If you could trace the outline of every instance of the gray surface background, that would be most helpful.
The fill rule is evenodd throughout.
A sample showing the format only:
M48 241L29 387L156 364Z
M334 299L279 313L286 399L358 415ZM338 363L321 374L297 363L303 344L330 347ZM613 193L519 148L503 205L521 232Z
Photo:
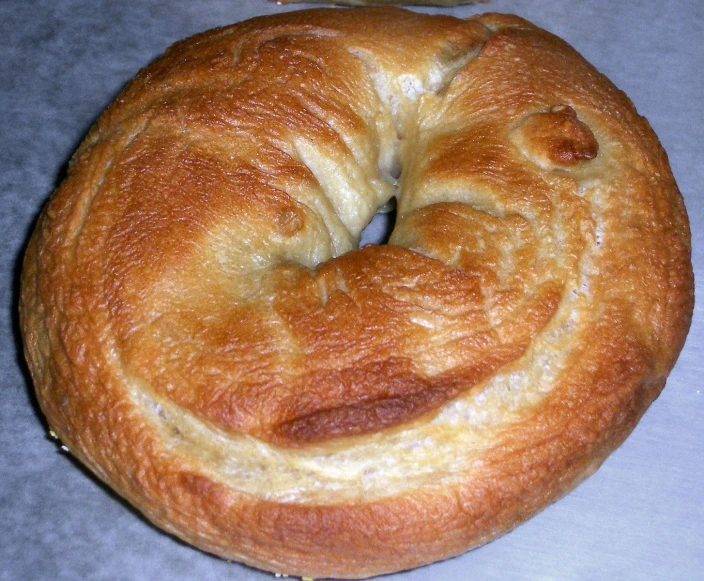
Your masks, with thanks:
M161 53L170 43L193 33L261 14L293 9L257 0L148 1L0 0L0 123L3 145L0 149L0 299L0 580L259 580L274 576L208 556L156 530L82 469L49 438L33 397L19 346L16 312L19 260L34 219L65 170L68 159L95 118L136 71ZM664 391L626 443L610 457L598 473L564 499L499 540L461 557L389 578L400 581L428 579L528 580L704 580L704 475L703 416L704 332L699 304L688 341ZM692 223L695 272L699 283L704 267L702 183L704 140L704 4L698 0L661 1L531 0L494 0L489 4L443 10L463 17L483 11L516 12L566 39L630 96L660 136L685 199Z

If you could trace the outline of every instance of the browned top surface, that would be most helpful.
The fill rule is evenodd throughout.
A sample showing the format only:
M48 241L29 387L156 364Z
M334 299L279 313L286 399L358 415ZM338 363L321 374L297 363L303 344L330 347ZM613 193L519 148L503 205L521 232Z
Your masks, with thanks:
M578 268L593 218L585 196L578 191L578 177L616 172L616 162L641 176L661 160L644 157L642 149L657 150L640 128L641 121L610 112L624 100L582 62L559 69L573 54L558 41L518 21L494 34L491 19L465 21L377 11L374 26L358 26L359 13L320 12L298 24L295 14L255 29L251 23L184 41L144 72L105 115L78 154L73 172L48 211L69 213L50 247L76 273L51 291L82 294L111 314L102 332L111 338L126 372L156 392L222 429L290 444L373 431L407 421L444 404L521 355L553 315ZM388 189L359 204L336 203L299 151L306 141L324 166L317 174L349 171L351 184L374 191L379 149L389 147L383 125L396 127L402 137L399 215L392 245L347 252L373 211L388 198ZM685 231L676 189L657 206L628 181L636 197L627 205L634 232L618 259L639 271L629 284L661 276L665 285ZM384 91L394 93L393 78L415 74L426 94L412 101L401 94L397 111L390 110ZM632 310L663 312L664 295L634 291ZM481 52L454 77L453 64L483 46ZM90 315L83 304L66 310L79 321ZM600 140L608 142L604 161L596 159ZM584 316L604 308L599 295ZM625 177L611 175L612 189ZM653 335L650 315L643 333ZM608 143L618 131L620 143Z

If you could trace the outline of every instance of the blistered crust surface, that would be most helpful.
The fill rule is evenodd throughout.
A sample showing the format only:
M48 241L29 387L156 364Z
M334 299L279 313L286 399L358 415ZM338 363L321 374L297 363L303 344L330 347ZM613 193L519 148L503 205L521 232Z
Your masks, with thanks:
M41 404L51 425L72 452L156 523L204 549L267 569L308 575L360 577L407 568L456 554L504 532L571 488L623 440L661 389L685 338L693 303L688 224L682 202L659 142L626 97L561 41L514 16L488 15L467 21L394 10L320 11L257 19L184 40L140 73L102 116L74 158L70 173L41 216L24 261L21 313L28 358ZM357 248L361 231L381 206L396 197L397 219L389 245Z

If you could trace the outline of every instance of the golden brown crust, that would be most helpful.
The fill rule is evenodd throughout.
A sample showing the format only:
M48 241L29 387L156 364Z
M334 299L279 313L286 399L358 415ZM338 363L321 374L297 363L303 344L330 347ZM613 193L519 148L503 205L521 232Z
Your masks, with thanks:
M620 444L661 389L685 339L692 313L693 289L687 216L664 153L650 127L625 96L562 41L517 17L487 14L467 21L390 9L302 11L252 20L181 41L138 75L102 116L74 157L70 173L39 218L25 257L20 308L27 356L42 408L52 428L75 455L158 525L205 550L269 570L316 577L362 577L414 567L459 553L504 533L571 489ZM389 245L356 248L362 230L376 210L397 195L397 221Z

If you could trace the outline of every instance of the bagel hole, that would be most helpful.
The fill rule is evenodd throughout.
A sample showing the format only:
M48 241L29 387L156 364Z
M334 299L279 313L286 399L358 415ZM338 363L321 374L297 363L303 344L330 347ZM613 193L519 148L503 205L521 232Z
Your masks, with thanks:
M395 224L396 214L396 199L392 198L388 203L379 208L369 224L362 230L359 247L363 247L369 245L382 245L387 244L393 230Z

